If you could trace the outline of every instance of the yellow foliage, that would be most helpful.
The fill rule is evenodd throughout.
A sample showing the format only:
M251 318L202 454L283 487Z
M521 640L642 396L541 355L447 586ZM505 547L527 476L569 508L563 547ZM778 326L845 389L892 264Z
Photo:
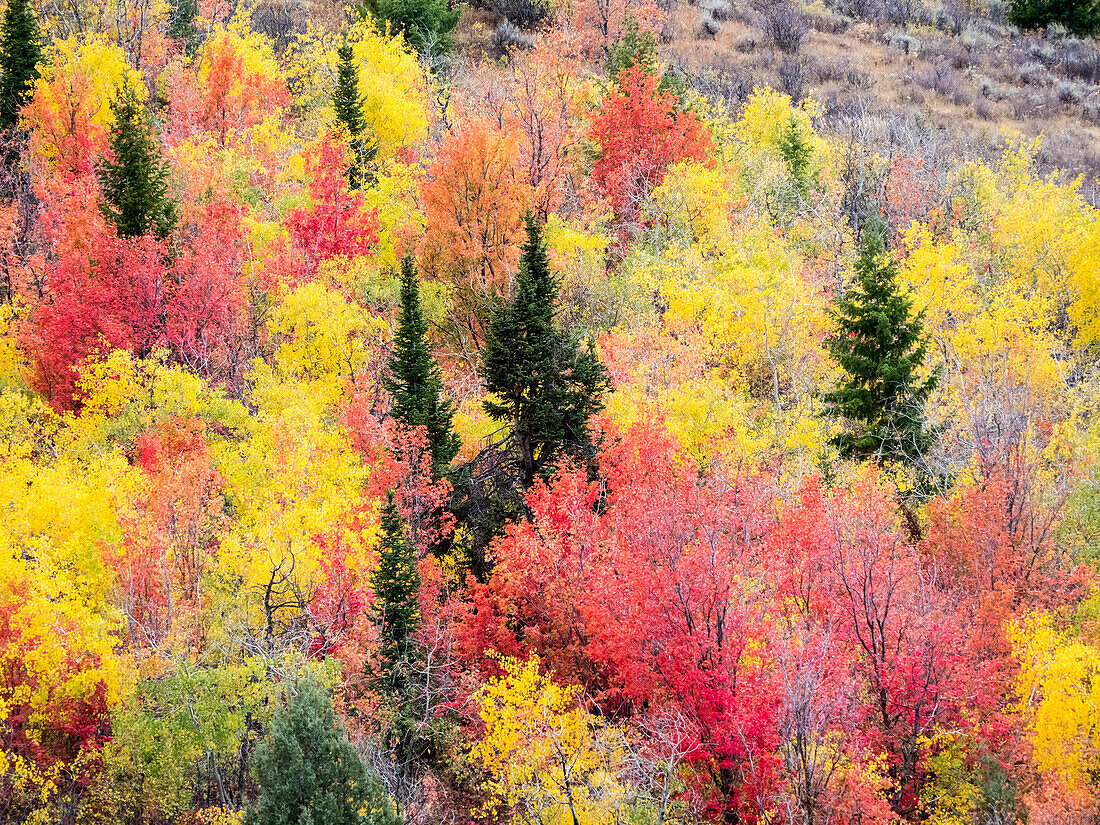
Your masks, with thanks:
M272 335L279 341L275 361L277 367L283 375L310 382L322 400L332 404L346 385L355 381L366 366L371 349L388 339L389 331L385 323L319 282L311 282L294 289L274 307L269 324Z
M428 77L400 35L388 36L380 33L370 22L358 21L347 30L347 41L352 46L357 69L365 119L371 138L378 142L377 160L383 164L393 159L401 149L417 150L428 136L432 106ZM335 37L311 26L295 46L291 64L292 84L298 104L303 107L323 110L330 124L335 122L330 100L335 86L338 60L336 50L341 42Z
M672 167L661 184L650 195L650 209L670 238L684 245L697 244L709 257L718 254L734 244L730 215L735 197L729 173L721 167L709 168L693 161L683 161Z
M1100 764L1100 649L1055 629L1049 615L1035 614L1027 619L1010 624L1009 633L1020 668L1016 683L1020 704L1019 709L1027 719L1033 747L1032 757L1040 773L1056 776L1070 789L1090 782Z
M36 155L52 162L58 162L60 148L78 139L93 142L114 121L110 105L119 86L128 81L140 101L145 95L145 87L139 72L129 67L124 51L102 35L82 36L55 41L46 49L46 58L40 65L41 77L35 82L33 99L27 112L26 125L32 132L32 144Z
M616 731L598 731L591 716L578 705L578 687L564 688L539 672L539 658L533 657L525 663L505 658L501 663L506 675L483 685L476 696L486 730L485 737L474 746L471 756L491 774L487 789L491 795L485 814L495 815L502 806L517 808L522 821L544 825L569 825L576 821L591 825L609 825L616 821L615 812L624 793L612 773L618 754Z
M953 241L937 242L927 226L914 222L903 234L903 244L909 251L899 267L898 278L900 284L910 289L914 312L924 312L926 329L942 341L960 323L972 317L979 307L975 280L963 250Z

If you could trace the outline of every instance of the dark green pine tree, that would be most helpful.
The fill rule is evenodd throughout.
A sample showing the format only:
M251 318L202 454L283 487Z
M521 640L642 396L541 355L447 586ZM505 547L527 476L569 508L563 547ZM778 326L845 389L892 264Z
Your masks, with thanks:
M527 220L528 242L524 245L512 299L493 314L482 354L481 371L491 398L482 404L490 418L511 424L522 465L522 481L528 486L548 462L563 451L570 452L589 447L588 419L603 406L602 396L610 386L607 373L591 347L583 351L557 328L554 318L559 284L552 274L538 224L529 213Z
M337 722L331 701L325 692L310 679L298 682L297 693L286 706L275 712L269 734L256 750L255 771L261 790L257 807L249 811L247 822L252 825L396 825L400 822L377 777L369 773Z
M379 659L371 684L379 693L394 700L400 705L415 697L415 676L413 672L421 652L415 638L420 625L419 594L420 582L415 549L405 536L405 523L390 492L381 518L382 536L378 566L369 578L374 597L373 611L379 630Z
M853 285L843 297L834 300L831 313L838 330L825 342L828 352L845 373L834 389L823 395L827 414L841 419L845 428L831 440L844 458L898 462L922 470L925 454L933 442L934 432L926 423L925 405L938 380L935 372L922 380L918 375L927 352L922 313L913 314L911 300L902 293L897 283L895 264L886 247L884 223L880 220L864 225Z
M359 93L358 72L352 47L345 42L338 49L337 85L333 97L333 104L337 118L347 131L354 159L348 171L349 187L356 190L370 181L369 167L377 152L377 143L368 139L365 117L363 113L363 99Z
M116 226L119 236L136 237L152 232L162 239L171 234L178 220L178 206L168 193L169 170L167 161L160 158L159 147L132 87L127 83L120 88L116 99L111 106L116 120L109 138L110 154L102 160L96 171L102 193L101 212Z
M412 257L407 255L402 262L398 326L395 336L387 388L393 397L393 416L409 427L425 426L432 455L433 477L440 478L446 471L460 448L460 439L452 429L452 420L455 409L454 402L443 397L443 385L439 367L431 353L427 337L428 325L422 314L417 273Z
M35 14L27 0L9 0L0 27L0 125L7 129L17 124L20 107L25 103L34 82L39 77L38 64L42 59L39 28Z

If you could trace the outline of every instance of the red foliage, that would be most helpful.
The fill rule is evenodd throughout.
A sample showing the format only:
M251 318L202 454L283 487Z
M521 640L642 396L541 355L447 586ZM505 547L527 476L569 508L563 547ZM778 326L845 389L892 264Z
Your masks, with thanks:
M361 194L349 192L345 173L348 166L347 147L343 142L335 140L329 133L304 152L311 206L295 209L285 219L294 249L299 257L296 268L296 277L308 279L315 275L320 263L338 256L370 255L378 241L378 221L376 211L364 208Z
M662 182L668 168L678 161L689 159L703 161L711 155L711 136L693 111L678 111L675 97L670 92L658 90L660 76L650 73L640 64L622 72L590 124L590 135L600 148L599 158L592 172L592 179L599 193L609 199L617 220L628 229L637 225L641 203L651 190Z
M558 677L583 684L605 710L668 707L688 720L696 745L689 749L712 813L736 811L750 819L771 793L775 781L778 695L763 649L768 630L760 591L748 583L759 562L752 551L766 523L758 510L759 490L751 483L733 485L716 478L699 478L690 464L682 462L669 436L658 427L640 427L627 433L601 456L602 486L587 482L584 474L564 472L551 486L537 485L527 499L534 520L511 528L506 538L494 545L498 564L487 586L470 585L471 601L460 639L468 658L476 662L488 646L504 652L538 652Z

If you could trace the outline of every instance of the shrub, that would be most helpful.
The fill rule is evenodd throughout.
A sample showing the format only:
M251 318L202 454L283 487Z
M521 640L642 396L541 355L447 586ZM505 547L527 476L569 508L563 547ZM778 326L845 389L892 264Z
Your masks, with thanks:
M547 20L551 15L551 8L548 0L490 0L489 4L496 13L517 25L526 28L538 26Z
M772 6L765 20L763 28L765 34L779 50L787 54L793 54L798 51L809 31L809 26L802 12L790 2L780 2Z

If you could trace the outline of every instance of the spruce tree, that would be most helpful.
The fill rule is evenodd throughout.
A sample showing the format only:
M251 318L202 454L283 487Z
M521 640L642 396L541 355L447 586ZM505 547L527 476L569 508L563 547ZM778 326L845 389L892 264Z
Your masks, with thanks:
M10 128L18 122L19 111L31 92L33 82L39 77L38 64L42 58L39 30L37 20L28 0L9 0L0 27L0 126Z
M831 439L842 457L883 462L893 461L921 469L924 455L933 442L933 433L925 422L925 404L938 379L935 373L923 379L917 376L927 352L922 313L913 314L911 300L899 289L894 262L886 247L884 223L877 221L864 224L853 285L843 297L834 300L831 312L838 331L825 342L828 352L845 373L835 388L824 395L826 414L840 418L845 428Z
M369 173L368 168L377 153L377 144L368 140L366 122L363 111L364 103L359 91L357 68L352 47L345 42L338 49L337 85L333 97L334 110L338 120L348 132L350 145L353 153L353 160L348 173L350 189L358 189L369 181Z
M412 673L420 652L415 637L420 625L419 594L420 582L415 549L405 536L405 523L390 492L381 519L382 535L378 566L371 575L370 582L374 597L374 615L379 627L379 662L374 674L373 685L380 693L402 702L409 697L414 683Z
M603 405L602 394L610 387L606 371L591 347L583 351L557 328L554 318L559 285L552 274L538 224L529 213L527 220L528 242L524 245L512 299L493 314L482 354L481 372L491 397L483 405L487 414L497 421L510 422L522 464L522 480L528 486L540 470L561 451L573 451L589 446L588 421Z
M109 137L110 153L96 168L102 194L101 211L116 227L121 237L136 237L152 232L163 239L174 230L178 217L178 206L168 195L169 170L167 161L161 158L158 145L132 87L127 82L118 91L117 99L111 103L116 122Z
M247 820L250 825L394 825L400 822L377 777L369 773L338 724L331 701L325 692L310 679L298 682L297 693L286 707L275 712L269 734L256 749L255 772L261 788L257 808L250 811Z
M385 383L393 398L393 416L409 427L425 426L432 455L433 476L438 479L444 474L460 448L460 439L451 427L455 407L452 401L443 397L443 385L439 366L431 354L427 337L428 325L422 313L417 272L411 256L406 256L402 262L398 323L390 365L390 376Z

